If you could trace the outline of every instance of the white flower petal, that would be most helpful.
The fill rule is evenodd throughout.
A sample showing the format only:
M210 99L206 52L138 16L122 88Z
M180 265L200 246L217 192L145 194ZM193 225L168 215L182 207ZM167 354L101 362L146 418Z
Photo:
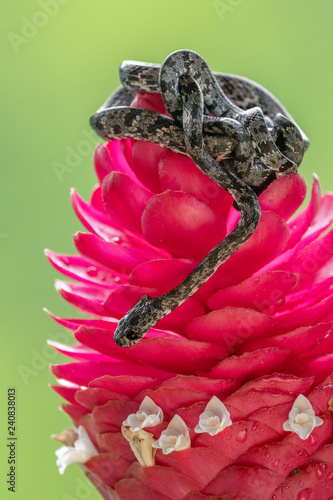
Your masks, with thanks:
M60 474L63 474L67 466L73 463L83 464L93 456L99 454L95 447L91 441L89 436L83 426L79 426L78 431L78 437L74 442L74 446L63 446L55 452L58 459L56 463L59 468Z
M191 442L188 428L183 420L179 415L175 415L170 422L168 426L161 434L160 438L152 444L153 448L162 449L162 453L166 455L174 451L180 451L191 447Z
M146 396L143 400L138 411L134 414L130 414L127 418L123 423L124 426L129 427L132 432L135 432L146 427L151 427L160 424L163 420L163 412L161 408L157 406L154 402L150 397Z
M310 402L304 395L300 394L296 399L290 412L288 420L283 424L283 430L296 433L302 440L308 439L314 428L319 426L323 424L323 420L315 416L315 413Z
M222 431L228 426L232 425L230 414L224 404L215 396L213 396L207 405L204 411L199 418L199 422L194 430L197 433L207 433L212 436L217 434Z

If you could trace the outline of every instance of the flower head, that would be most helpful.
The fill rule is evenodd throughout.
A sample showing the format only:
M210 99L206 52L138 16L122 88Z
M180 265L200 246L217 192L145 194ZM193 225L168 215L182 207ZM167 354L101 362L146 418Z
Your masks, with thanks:
M214 395L207 405L204 411L199 418L199 422L194 430L197 433L202 433L206 432L212 436L217 434L232 424L230 414L223 403Z
M149 396L146 396L140 406L139 410L134 414L129 415L123 423L124 426L128 426L132 432L137 431L146 427L151 427L160 424L163 420L163 413L162 409L157 406Z
M191 447L191 443L189 431L183 419L176 414L171 421L168 426L161 434L160 438L152 444L153 447L162 450L163 454L167 455L175 451L180 451Z
M206 177L189 158L147 142L125 139L97 146L94 161L99 183L88 204L73 190L73 208L86 230L73 236L78 255L46 254L52 265L71 281L58 282L57 289L66 301L89 316L73 318L52 317L67 329L72 330L77 343L70 346L53 343L53 348L76 361L51 367L59 382L53 389L67 401L62 407L78 428L79 439L57 453L61 471L71 462L84 463L86 473L105 499L170 499L219 498L270 499L295 498L304 491L317 491L318 499L332 496L333 417L331 399L333 395L333 297L332 292L333 232L330 228L333 217L333 194L321 196L319 181L315 176L309 205L294 216L306 197L306 184L299 173L279 177L259 196L262 212L259 225L252 237L190 298L163 319L139 342L131 347L121 348L114 343L113 336L118 320L143 296L157 297L177 286L197 265L200 260L236 226L239 216L230 195ZM134 106L165 111L159 95L138 93Z
M283 428L286 431L296 432L302 440L308 439L314 428L319 426L323 424L323 420L320 418L315 416L315 413L309 400L304 396L301 393L296 399L291 410L289 414L289 419L284 423Z
M98 452L93 444L90 439L84 427L79 425L77 432L77 437L73 443L73 445L67 445L63 446L56 451L57 461L57 465L59 469L60 474L63 474L67 466L74 463L83 464L87 461L92 457L98 455Z

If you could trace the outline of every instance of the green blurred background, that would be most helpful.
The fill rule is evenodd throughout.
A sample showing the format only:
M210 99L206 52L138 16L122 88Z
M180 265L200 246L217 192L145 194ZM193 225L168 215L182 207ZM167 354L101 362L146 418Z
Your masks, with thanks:
M17 499L93 500L100 497L88 484L77 466L69 467L62 478L56 469L54 451L58 446L48 437L69 424L69 419L57 409L61 399L46 385L54 381L48 371L48 363L66 361L46 347L47 338L61 340L66 334L41 310L44 305L57 314L72 315L71 308L54 292L53 283L57 275L43 256L44 246L61 253L74 252L71 235L82 227L72 213L68 190L73 186L87 199L95 181L92 163L93 144L99 143L97 137L89 133L88 118L118 85L118 67L123 59L128 59L160 63L172 50L190 48L200 53L214 70L246 76L259 82L275 94L293 115L310 138L312 144L300 169L310 184L313 170L319 174L324 191L333 188L331 169L333 99L332 39L333 3L328 0L234 0L208 1L98 0L94 2L83 0L14 0L2 3L1 28L1 199L0 238L2 294L1 303L1 322L2 326L0 416L0 498L11 498L5 483L8 470L6 446L6 396L8 387L15 386L17 391ZM55 162L66 164L67 151L80 150L75 166L57 177L54 167Z

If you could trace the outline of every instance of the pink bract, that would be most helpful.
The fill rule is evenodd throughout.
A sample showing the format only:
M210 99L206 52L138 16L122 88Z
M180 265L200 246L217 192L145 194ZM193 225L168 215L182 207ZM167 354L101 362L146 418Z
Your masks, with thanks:
M67 402L62 406L75 425L84 427L98 452L84 464L85 472L104 498L110 500L189 500L222 499L237 500L333 499L333 415L328 403L333 393L333 230L329 229L333 219L333 194L321 195L318 178L314 177L310 202L307 207L295 215L306 195L306 183L300 173L278 178L259 197L262 213L258 228L248 242L227 261L204 286L181 306L164 318L137 345L122 349L112 341L117 322L143 295L159 296L179 284L206 254L233 229L239 218L230 195L200 172L189 158L149 143L129 140L116 141L96 147L94 162L99 183L88 204L74 191L72 195L73 208L86 231L75 234L74 241L79 255L60 255L47 250L47 256L52 265L71 281L57 282L57 289L65 300L88 315L84 318L52 318L72 332L77 342L73 347L52 343L53 347L75 361L50 368L59 381L54 388ZM148 429L157 440L176 413L182 418L190 430L191 448L166 455L157 449L155 466L145 467L139 464L121 432L122 424L129 414L137 412L145 396L149 396L164 412L164 423ZM282 428L298 394L304 394L323 423L305 440ZM193 430L212 395L218 396L231 414L232 424L217 435L197 434ZM139 93L133 105L166 113L159 95Z

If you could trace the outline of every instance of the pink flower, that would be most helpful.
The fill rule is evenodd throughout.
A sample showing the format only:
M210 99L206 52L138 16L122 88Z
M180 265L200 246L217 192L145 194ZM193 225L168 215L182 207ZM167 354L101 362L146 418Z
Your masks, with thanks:
M271 499L328 499L333 497L333 414L329 402L333 394L333 294L333 231L329 230L333 217L333 195L321 196L319 181L315 176L309 205L295 216L306 195L304 178L298 174L278 178L259 197L262 213L259 225L251 239L227 261L197 293L159 322L138 344L122 349L112 341L117 322L144 295L155 297L174 288L237 223L239 215L229 194L203 175L190 159L149 143L129 140L117 141L96 147L94 162L99 183L88 204L72 191L73 208L87 232L78 232L73 238L79 255L61 255L46 251L50 263L72 281L56 283L59 293L72 305L90 316L72 319L53 317L60 324L73 331L78 344L69 346L53 343L54 348L76 361L51 367L59 383L53 388L68 402L62 406L77 428L84 429L90 440L83 450L95 450L82 467L105 499L132 500ZM160 97L152 94L139 93L134 105L165 112Z

